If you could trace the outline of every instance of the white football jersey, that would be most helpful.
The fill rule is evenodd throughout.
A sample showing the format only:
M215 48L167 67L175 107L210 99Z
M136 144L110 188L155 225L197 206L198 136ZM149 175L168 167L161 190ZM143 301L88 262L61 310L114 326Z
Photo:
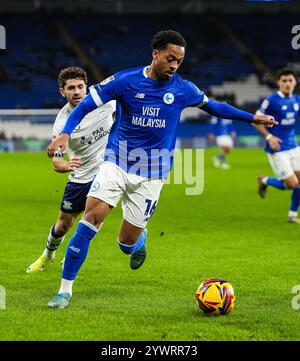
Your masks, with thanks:
M86 183L92 181L98 170L100 164L103 159L103 155L107 144L109 134L113 121L113 114L116 109L116 101L110 101L86 115L70 135L67 152L70 158L74 156L80 157L81 165L74 171L69 174L69 181L77 183ZM60 111L57 116L53 126L52 139L54 139L58 137L65 125L68 117L72 110L67 103Z

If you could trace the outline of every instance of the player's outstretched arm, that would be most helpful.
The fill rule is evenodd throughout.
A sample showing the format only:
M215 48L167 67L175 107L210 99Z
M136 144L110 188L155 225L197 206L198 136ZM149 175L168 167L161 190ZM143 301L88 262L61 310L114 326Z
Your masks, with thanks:
M56 152L64 153L66 149L68 142L69 136L85 116L87 114L97 108L97 106L90 94L88 94L72 111L69 116L65 125L59 137L49 145L47 150L48 156L52 158Z
M215 101L216 100L209 99L209 101L204 105L200 108L212 115L223 118L237 120L244 121L255 124L261 124L268 128L278 124L273 116L265 115L254 115L252 114L234 107L228 104Z

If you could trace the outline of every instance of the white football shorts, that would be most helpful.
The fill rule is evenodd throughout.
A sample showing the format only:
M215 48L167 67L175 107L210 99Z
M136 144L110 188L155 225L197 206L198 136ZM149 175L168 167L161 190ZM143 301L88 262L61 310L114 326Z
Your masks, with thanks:
M278 179L283 180L288 178L293 175L295 171L300 171L300 147L297 147L290 150L273 153L267 153L268 158L271 166L275 174Z
M91 186L88 196L100 199L115 208L122 198L123 218L131 224L137 227L144 228L149 221L157 205L158 201L164 182L162 179L150 179L130 173L125 172L122 168L111 162L105 161L100 164L99 170Z
M231 136L227 135L216 136L216 143L218 147L226 147L233 148L233 141Z

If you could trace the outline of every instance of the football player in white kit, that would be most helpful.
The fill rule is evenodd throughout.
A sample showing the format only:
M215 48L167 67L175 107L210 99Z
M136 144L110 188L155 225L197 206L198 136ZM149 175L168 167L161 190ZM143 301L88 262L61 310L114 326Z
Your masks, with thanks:
M70 173L61 204L57 220L50 230L43 254L33 263L27 268L26 273L41 271L50 263L54 260L56 251L63 241L66 234L70 229L78 216L85 208L86 197L103 157L103 153L107 143L108 137L113 121L113 114L115 111L115 100L104 105L87 114L83 120L73 133L69 142L68 154L70 160L65 160L62 154L58 153L53 157L53 169L57 172L61 173L70 172ZM87 76L85 71L78 67L69 67L61 70L58 79L61 95L67 99L67 103L59 112L54 123L52 135L54 141L60 134L72 109L85 97L87 90Z

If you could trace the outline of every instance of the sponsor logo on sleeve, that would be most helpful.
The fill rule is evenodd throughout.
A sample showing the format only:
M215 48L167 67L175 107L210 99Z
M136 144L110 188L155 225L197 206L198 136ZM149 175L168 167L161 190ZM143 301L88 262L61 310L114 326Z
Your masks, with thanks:
M269 101L266 99L265 99L262 104L261 107L261 108L265 110L265 108L266 110L269 105Z
M109 83L110 82L115 79L113 75L105 79L101 82L100 81L100 85L104 86L105 85Z

